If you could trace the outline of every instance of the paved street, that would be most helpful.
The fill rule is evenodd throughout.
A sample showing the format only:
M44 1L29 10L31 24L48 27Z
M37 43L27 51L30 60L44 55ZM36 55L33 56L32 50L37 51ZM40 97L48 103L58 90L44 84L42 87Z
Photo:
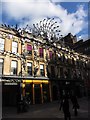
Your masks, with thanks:
M3 108L3 118L63 118L63 112L61 111L59 111L59 105L58 101L55 101L51 103L44 104L30 105L29 111L24 113L21 113L17 114L16 108ZM81 100L81 98L77 101L79 101L80 107L80 108L78 112L78 116L76 117L74 116L72 108L72 104L70 102L70 106L71 118L88 118L88 99L86 98L82 98Z

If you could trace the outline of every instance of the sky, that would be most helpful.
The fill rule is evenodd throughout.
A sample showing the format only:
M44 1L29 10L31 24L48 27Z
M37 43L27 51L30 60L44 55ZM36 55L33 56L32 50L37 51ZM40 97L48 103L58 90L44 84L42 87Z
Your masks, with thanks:
M77 36L78 40L83 39L85 40L88 39L88 0L67 0L67 3L66 0L1 0L0 5L0 23L7 24L7 25L11 25L15 26L16 24L21 28L25 28L27 24L28 24L31 28L34 23L38 23L42 20L48 17L51 18L56 18L53 20L57 21L60 27L61 33L60 34L64 36L68 34L68 33L72 33L72 34ZM78 2L75 2L76 1Z

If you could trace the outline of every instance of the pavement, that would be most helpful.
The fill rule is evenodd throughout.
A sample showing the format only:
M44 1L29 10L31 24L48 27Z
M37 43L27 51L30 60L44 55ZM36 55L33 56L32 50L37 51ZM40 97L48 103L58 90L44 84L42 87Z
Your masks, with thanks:
M15 107L7 107L3 108L2 118L64 118L62 109L60 112L59 107L59 103L58 101L54 101L52 102L41 104L30 105L28 112L20 113L18 115L17 110ZM84 118L86 120L88 117L88 99L84 97L85 98L79 98L78 100L80 107L80 109L78 111L78 116L75 117L74 114L74 113L72 109L72 105L70 101L70 107L71 119L73 118L78 118L76 119L81 118L81 119Z

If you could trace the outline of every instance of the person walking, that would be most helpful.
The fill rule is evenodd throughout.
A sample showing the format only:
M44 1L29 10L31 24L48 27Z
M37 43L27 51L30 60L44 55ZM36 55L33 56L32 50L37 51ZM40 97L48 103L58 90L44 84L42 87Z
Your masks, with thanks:
M60 110L62 109L64 114L64 119L67 120L71 120L71 115L69 109L69 103L67 95L66 97L65 95L61 101Z
M77 116L78 115L78 111L77 111L80 107L78 103L77 99L78 98L74 95L71 96L71 101L73 105L74 115Z

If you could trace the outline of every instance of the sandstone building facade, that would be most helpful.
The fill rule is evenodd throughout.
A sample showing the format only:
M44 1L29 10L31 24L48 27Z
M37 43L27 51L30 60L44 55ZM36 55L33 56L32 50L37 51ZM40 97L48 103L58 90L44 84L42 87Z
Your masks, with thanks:
M32 104L50 102L58 99L58 95L61 95L64 90L68 90L69 94L72 90L75 91L78 96L82 96L87 90L87 85L88 81L90 78L90 58L85 55L82 55L76 52L72 49L66 48L67 47L62 47L60 43L58 42L51 43L45 38L39 36L37 37L33 35L34 34L22 30L20 31L17 30L6 26L1 26L0 29L0 73L2 81L3 95L3 105L9 105L16 104L17 93L20 93L21 96L29 95Z

